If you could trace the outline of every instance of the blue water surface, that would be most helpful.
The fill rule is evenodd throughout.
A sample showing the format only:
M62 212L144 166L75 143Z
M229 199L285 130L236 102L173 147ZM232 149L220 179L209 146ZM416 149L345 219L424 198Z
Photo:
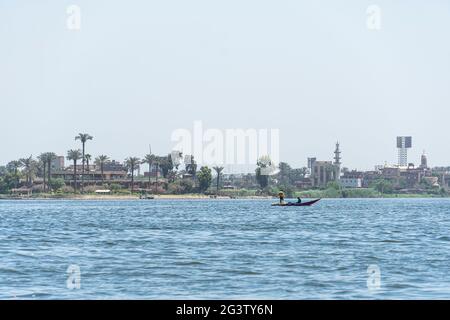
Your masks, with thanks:
M450 199L325 199L311 207L270 207L271 200L212 200L163 200L107 201L26 200L0 201L0 299L7 299L422 299L450 299ZM80 289L66 282L69 277L68 268L74 265L80 270ZM380 270L376 274L368 273L368 266Z

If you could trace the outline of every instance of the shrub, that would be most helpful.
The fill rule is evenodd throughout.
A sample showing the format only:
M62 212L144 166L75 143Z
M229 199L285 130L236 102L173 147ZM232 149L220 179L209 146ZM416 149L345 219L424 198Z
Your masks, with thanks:
M57 179L51 179L49 185L52 190L57 191L64 187L65 185L64 179L60 178L55 178Z
M64 185L61 189L61 191L64 193L74 193L74 191L73 187L65 185L65 187Z
M120 191L122 189L121 185L114 183L112 184L110 184L109 189L110 189L112 193L116 193Z

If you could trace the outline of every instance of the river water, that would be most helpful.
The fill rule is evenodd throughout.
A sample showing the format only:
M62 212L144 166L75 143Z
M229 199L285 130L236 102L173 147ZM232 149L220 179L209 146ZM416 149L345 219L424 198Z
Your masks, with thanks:
M147 200L125 201L0 201L0 299L7 299L420 299L450 299L450 199L325 199L311 207L270 207L271 200Z

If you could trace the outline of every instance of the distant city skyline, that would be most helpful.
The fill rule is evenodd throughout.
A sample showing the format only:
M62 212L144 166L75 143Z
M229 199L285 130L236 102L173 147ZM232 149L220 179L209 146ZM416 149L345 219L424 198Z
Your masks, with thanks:
M336 141L340 141L342 168L370 170L376 165L396 164L399 158L394 139L398 136L412 136L415 144L408 152L408 161L419 165L422 152L426 150L430 166L450 166L450 150L446 148L448 120L450 116L450 44L448 40L450 2L441 0L428 3L417 1L376 1L379 18L371 29L370 11L371 1L348 1L344 4L329 0L318 3L289 0L277 1L242 1L213 2L204 0L163 2L137 1L131 5L123 1L34 1L0 2L0 36L2 40L0 55L0 103L2 135L0 166L12 160L49 151L66 156L67 150L80 147L73 137L80 132L87 132L94 136L86 151L93 155L106 154L112 159L123 161L126 157L146 155L150 143L155 154L168 154L174 145L170 135L179 128L191 128L194 121L201 120L207 128L225 129L280 129L280 159L294 167L304 167L308 157L332 161ZM80 30L70 30L71 16L70 4L80 8Z

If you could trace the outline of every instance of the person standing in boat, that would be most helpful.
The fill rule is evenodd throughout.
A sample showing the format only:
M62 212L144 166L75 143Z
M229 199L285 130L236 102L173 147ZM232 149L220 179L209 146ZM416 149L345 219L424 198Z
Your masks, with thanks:
M285 203L284 201L285 195L283 191L281 189L280 192L278 194L280 200L280 204L284 204Z
M300 197L297 197L297 203L300 203L298 204L302 203L302 201Z

